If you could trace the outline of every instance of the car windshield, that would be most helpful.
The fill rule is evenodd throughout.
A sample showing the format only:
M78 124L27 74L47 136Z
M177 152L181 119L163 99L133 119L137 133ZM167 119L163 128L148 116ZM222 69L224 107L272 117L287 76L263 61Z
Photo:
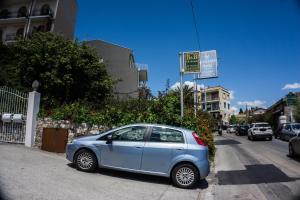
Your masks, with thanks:
M294 124L296 125L292 125L292 128L296 130L300 130L300 124Z
M255 127L270 127L270 125L268 124L256 124Z

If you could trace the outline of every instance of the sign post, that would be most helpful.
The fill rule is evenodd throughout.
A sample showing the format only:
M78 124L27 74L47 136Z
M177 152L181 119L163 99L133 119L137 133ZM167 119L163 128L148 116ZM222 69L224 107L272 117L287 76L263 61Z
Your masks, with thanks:
M201 69L200 68L200 52L198 51L193 51L191 52L186 52L180 53L180 82L181 102L181 119L183 118L184 114L184 109L183 90L183 75L186 74L194 74L194 110L195 116L196 114L196 103L197 99L196 94L197 96L195 89L196 89L195 84L196 86L196 76L195 74L200 73Z

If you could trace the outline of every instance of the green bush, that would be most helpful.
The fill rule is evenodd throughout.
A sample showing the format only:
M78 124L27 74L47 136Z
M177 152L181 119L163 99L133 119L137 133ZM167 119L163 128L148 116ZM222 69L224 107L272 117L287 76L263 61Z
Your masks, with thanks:
M185 111L185 116L181 121L180 114L180 100L178 95L172 93L153 100L136 99L120 102L112 101L100 109L96 110L90 106L82 103L78 103L66 104L47 112L44 111L43 113L57 120L63 119L72 121L76 123L81 123L83 122L91 124L103 125L110 128L135 123L152 123L163 124L187 128L193 130L198 133L200 137L208 146L211 160L213 159L215 154L215 149L212 131L214 121L211 115L198 110L197 117L194 117L193 109L188 107Z

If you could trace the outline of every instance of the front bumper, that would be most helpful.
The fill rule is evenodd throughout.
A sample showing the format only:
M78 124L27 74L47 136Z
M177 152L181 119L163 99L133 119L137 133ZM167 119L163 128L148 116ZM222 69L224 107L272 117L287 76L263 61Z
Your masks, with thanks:
M74 155L77 149L76 145L72 143L68 143L66 146L66 156L67 160L70 160L68 161L73 162L74 160Z
M273 136L272 134L253 134L253 138L258 139L260 139L269 138Z

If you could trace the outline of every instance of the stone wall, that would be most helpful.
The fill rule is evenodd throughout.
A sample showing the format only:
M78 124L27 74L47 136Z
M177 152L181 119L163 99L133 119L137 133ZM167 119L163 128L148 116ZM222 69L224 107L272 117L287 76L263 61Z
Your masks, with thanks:
M42 142L43 127L44 128L63 128L68 129L68 141L72 140L74 137L83 136L81 135L95 134L108 130L108 128L101 125L89 125L85 123L78 124L70 122L71 121L65 120L54 120L50 118L39 118L37 122L37 127L35 141L35 147L41 148Z

